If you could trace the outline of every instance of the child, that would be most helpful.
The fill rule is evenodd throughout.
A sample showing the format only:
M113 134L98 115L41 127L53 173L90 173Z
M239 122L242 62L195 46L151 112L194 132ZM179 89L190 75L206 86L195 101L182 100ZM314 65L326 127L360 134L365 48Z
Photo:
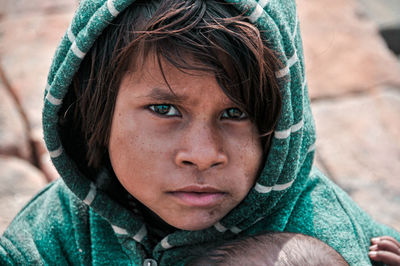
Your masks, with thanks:
M294 0L227 1L217 0L152 0L83 0L57 51L49 74L44 103L43 124L46 144L53 162L62 177L37 195L16 217L0 240L0 264L38 264L79 265L102 264L141 265L177 265L185 263L187 252L195 246L210 246L217 241L228 240L265 231L287 231L300 232L320 239L336 249L350 265L366 265L370 263L368 255L369 238L385 234L400 240L400 235L392 229L375 222L356 205L347 195L312 166L314 152L315 134L307 91L300 35Z
M318 266L322 265L327 266L344 266L348 265L341 255L332 248L323 242L315 238L301 234L285 232L272 232L235 240L225 243L215 249L209 250L200 256L192 259L188 264L192 266L229 265L273 266Z

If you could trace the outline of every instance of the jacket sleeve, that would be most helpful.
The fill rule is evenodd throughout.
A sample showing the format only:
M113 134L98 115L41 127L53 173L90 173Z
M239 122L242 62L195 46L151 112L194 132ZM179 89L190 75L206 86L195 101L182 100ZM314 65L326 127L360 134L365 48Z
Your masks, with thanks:
M42 191L25 206L13 220L0 239L0 265L47 265L55 262L59 265L81 264L85 262L88 255L78 253L79 247L75 237L77 227L82 227L82 221L85 222L81 217L85 217L86 209L81 207L77 208L73 197L67 191L67 189L62 181L56 181L48 186ZM74 221L77 215L81 218L78 224Z

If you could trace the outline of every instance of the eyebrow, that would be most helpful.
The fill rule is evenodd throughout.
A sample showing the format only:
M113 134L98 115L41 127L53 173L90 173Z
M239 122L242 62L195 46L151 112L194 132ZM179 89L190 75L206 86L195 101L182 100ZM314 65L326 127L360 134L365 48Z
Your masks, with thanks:
M170 102L174 102L179 103L184 102L187 98L187 96L181 95L179 95L170 90L163 89L159 88L155 87L157 88L153 88L148 94L143 96L143 97L148 98L153 100Z

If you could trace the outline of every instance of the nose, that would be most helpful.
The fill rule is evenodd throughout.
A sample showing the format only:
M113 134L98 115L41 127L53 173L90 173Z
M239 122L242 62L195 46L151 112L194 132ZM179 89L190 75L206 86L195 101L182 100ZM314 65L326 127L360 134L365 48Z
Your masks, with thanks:
M223 167L227 165L228 161L228 156L223 148L223 140L221 134L214 128L211 126L203 125L201 126L188 128L181 140L181 146L178 151L175 158L175 163L180 167L194 167L201 172L211 168Z

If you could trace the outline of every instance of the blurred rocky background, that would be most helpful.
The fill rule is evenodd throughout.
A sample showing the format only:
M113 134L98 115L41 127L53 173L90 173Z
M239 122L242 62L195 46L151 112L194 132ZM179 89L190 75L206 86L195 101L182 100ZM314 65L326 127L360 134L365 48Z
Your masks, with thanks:
M377 220L400 230L400 26L400 2L396 0L297 0L305 53L308 85L317 127L316 162L317 166L351 195L353 199ZM47 74L55 48L66 30L78 0L0 0L0 234L26 202L49 182L58 176L51 164L42 140L41 115L43 92L45 87Z

